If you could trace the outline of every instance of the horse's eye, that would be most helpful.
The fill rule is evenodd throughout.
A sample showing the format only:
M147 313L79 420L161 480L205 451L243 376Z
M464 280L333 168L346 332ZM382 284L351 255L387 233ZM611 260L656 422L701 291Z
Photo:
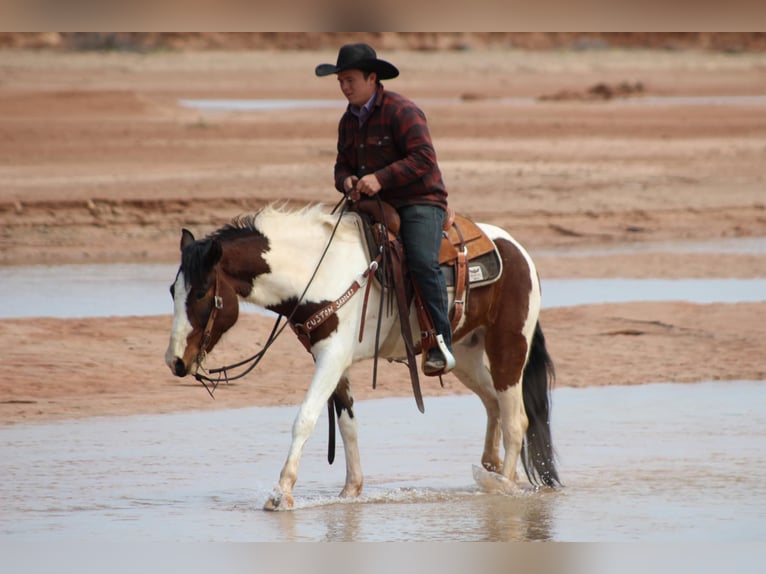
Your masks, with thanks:
M205 290L200 290L196 293L195 297L198 301L203 299L206 295L207 291Z

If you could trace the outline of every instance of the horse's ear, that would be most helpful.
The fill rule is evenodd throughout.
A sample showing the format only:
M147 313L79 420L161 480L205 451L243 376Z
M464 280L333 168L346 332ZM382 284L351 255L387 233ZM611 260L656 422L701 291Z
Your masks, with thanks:
M222 250L219 240L213 239L210 243L210 245L204 255L204 269L210 269L216 265L222 256Z
M187 246L195 241L193 234L187 229L183 228L182 231L182 236L180 246L181 252Z

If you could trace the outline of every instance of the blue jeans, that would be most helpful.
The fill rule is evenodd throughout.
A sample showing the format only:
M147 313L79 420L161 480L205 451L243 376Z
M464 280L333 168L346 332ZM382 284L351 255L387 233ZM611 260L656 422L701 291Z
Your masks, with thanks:
M422 294L424 302L434 324L436 334L442 335L448 349L452 352L451 328L448 313L448 299L446 283L438 262L444 220L446 213L442 208L429 205L412 205L398 209L401 222L400 234L412 278Z

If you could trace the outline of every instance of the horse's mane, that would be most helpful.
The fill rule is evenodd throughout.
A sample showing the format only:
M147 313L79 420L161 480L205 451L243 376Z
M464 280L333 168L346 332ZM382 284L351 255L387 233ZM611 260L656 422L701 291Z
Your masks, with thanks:
M328 206L322 203L311 203L296 209L290 209L284 204L271 204L261 209L252 216L252 223L255 228L262 230L269 229L268 235L271 239L271 234L276 229L292 234L287 239L294 238L296 233L309 233L318 241L321 237L313 234L322 229L326 234L336 226L338 215L330 212ZM345 217L339 228L351 230L356 234L356 228L352 219Z
M206 237L196 241L189 245L183 250L181 266L186 282L192 284L201 284L205 279L209 270L206 265L206 258L211 249L215 249L214 243L234 239L250 234L262 235L255 225L256 213L251 215L242 215L235 218L228 224L213 232Z
M260 212L257 213L248 215L241 215L235 218L229 223L210 234L207 239L214 240L225 241L252 234L263 235L256 226L255 220Z
M209 237L194 242L185 247L182 252L181 269L184 275L184 279L187 285L201 285L205 280L208 269L206 269L204 264L207 254L212 247L213 240Z
M327 205L320 203L311 204L295 209L288 209L285 203L272 203L251 214L238 215L227 224L216 230L203 239L196 241L185 249L182 255L182 268L186 281L196 285L205 280L208 270L205 265L205 258L216 242L224 242L255 235L261 237L266 237L261 228L268 220L273 228L274 222L278 222L277 227L287 230L305 230L318 225L330 229L335 225L337 217L327 211Z
M230 222L209 235L207 239L225 241L252 234L262 236L264 235L258 225L263 219L293 221L298 220L305 224L314 223L335 223L335 217L327 212L325 204L319 203L311 204L295 209L288 209L285 203L272 203L251 214L237 216Z

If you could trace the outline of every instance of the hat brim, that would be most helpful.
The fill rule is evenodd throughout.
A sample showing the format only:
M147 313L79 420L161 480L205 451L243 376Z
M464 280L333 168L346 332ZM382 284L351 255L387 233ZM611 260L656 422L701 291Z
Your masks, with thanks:
M346 66L341 67L331 64L320 64L315 69L316 76L322 77L334 74L350 69L359 69L363 71L375 72L379 80L393 79L399 75L399 70L392 64L386 61L378 59L371 59L369 60L360 60Z

